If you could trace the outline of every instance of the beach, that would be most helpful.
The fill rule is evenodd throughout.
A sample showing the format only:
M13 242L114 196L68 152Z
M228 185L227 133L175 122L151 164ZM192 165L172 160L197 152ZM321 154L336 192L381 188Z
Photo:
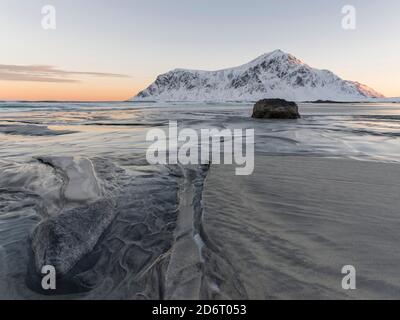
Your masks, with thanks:
M0 107L0 299L228 299L391 299L400 297L398 233L400 158L400 121L399 104L300 104L302 118L297 120L251 120L252 103L50 103L1 102ZM146 152L150 144L145 137L150 129L168 130L169 121L176 121L180 129L255 129L254 172L247 176L236 176L235 165L216 164L190 165L175 164L157 165L147 163ZM42 265L55 265L58 274L56 291L48 293L41 288ZM342 267L352 265L357 273L357 290L342 289Z
M394 299L400 296L400 274L397 267L400 262L399 248L395 244L399 242L399 187L400 168L399 164L388 164L340 159L269 156L256 157L255 173L247 177L232 176L232 170L225 167L212 167L205 185L203 226L208 239L212 242L216 252L229 260L249 299ZM342 266L353 265L357 271L357 290L342 290Z

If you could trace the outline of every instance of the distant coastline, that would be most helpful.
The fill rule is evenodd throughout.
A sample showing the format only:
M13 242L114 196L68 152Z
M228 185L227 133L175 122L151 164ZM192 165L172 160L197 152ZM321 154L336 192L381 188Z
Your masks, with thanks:
M189 103L187 104L196 103L207 103L211 104L216 103L256 103L258 100L243 100L241 101L237 100L215 101L189 101L185 100L179 101L147 100L140 101L122 100L107 100L103 101L75 100L0 100L0 103L52 103L56 104L65 103L132 103L136 104L155 103ZM300 103L325 104L347 104L376 103L400 103L400 98L395 97L393 98L383 98L366 100L352 101L319 100L303 101L297 101Z

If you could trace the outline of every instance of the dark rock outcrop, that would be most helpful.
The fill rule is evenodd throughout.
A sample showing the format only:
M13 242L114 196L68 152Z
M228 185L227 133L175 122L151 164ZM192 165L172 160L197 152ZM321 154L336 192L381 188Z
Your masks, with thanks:
M301 117L299 113L297 103L288 101L281 99L264 99L257 102L254 107L253 111L252 118L275 119L297 119Z

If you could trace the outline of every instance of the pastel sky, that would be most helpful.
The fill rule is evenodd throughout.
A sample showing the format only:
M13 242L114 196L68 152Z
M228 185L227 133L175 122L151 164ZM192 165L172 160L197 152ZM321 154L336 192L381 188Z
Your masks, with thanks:
M0 0L0 100L125 100L150 84L158 74L177 68L213 70L236 66L247 62L262 54L279 48L294 55L314 67L328 69L346 79L359 81L368 85L387 96L400 96L400 0L234 0L55 0ZM357 23L355 30L343 30L341 9L347 3L356 7ZM43 16L41 10L44 5L52 5L56 8L57 30L44 30L41 25Z

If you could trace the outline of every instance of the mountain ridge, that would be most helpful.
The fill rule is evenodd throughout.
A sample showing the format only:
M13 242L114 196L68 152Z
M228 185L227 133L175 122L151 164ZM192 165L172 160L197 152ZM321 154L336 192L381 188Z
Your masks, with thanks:
M268 53L264 54L245 64L235 67L212 71L183 69L178 68L158 76L156 80L150 86L133 97L131 101L190 101L195 102L210 101L253 101L265 98L278 98L295 101L329 100L342 101L362 101L377 98L384 98L384 96L368 86L355 81L344 80L328 70L313 68L294 56L279 49Z

